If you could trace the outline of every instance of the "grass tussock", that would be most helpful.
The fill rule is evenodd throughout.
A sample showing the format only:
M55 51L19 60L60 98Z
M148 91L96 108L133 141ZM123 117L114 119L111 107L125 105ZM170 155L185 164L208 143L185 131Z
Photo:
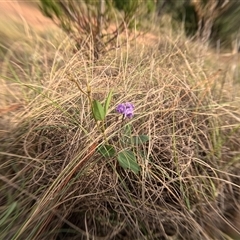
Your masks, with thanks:
M137 45L125 47L110 53L96 62L89 60L83 50L76 53L67 42L56 47L43 40L35 42L35 46L25 45L28 50L16 57L16 52L9 51L4 60L3 77L5 96L4 103L20 101L24 107L13 113L9 112L1 116L0 185L1 218L0 223L1 239L118 239L233 239L239 235L239 226L236 220L239 216L240 196L239 160L240 156L238 99L231 99L225 91L221 72L206 62L200 52L204 55L204 49L187 41L181 36L174 41L169 38L157 40L155 44L150 46ZM129 101L135 104L135 116L131 121L134 134L147 134L150 138L148 143L140 147L133 146L141 171L139 175L123 169L117 164L116 158L105 159L95 149L103 141L91 116L87 98L81 94L71 80L72 76L85 89L86 80L91 85L94 98L103 101L108 92L113 88L114 93L108 118L106 134L116 146L120 146L121 124L115 109L118 103ZM19 60L26 55L24 62ZM35 58L28 58L36 53Z

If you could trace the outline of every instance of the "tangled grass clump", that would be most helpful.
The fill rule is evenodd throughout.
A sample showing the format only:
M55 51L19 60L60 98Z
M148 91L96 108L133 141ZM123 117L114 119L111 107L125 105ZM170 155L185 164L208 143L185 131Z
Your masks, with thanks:
M238 224L235 220L239 212L240 196L239 159L240 153L239 130L239 115L236 108L231 107L231 102L221 102L217 99L220 74L209 69L201 68L188 56L192 53L190 48L181 51L176 42L164 57L155 53L157 48L146 49L139 55L131 49L118 55L110 55L97 62L90 62L79 53L70 57L68 62L56 71L53 65L52 75L47 75L40 94L31 101L24 112L19 113L17 124L9 131L8 135L1 135L0 176L1 208L7 210L3 214L0 226L3 239L137 239L229 239L227 235L239 235ZM119 138L120 132L118 115L114 110L119 103L131 101L135 107L134 117L129 120L136 135L144 134L149 136L149 141L139 148L134 148L141 171L137 174L121 168L114 157L108 159L104 158L96 150L104 141L95 125L86 97L77 90L69 78L69 71L80 85L87 79L91 83L92 93L98 99L103 99L111 88L114 92L110 112L106 120L107 127L106 134L117 146L121 144ZM108 68L117 69L119 75L113 76L105 73ZM173 60L178 64L174 69Z

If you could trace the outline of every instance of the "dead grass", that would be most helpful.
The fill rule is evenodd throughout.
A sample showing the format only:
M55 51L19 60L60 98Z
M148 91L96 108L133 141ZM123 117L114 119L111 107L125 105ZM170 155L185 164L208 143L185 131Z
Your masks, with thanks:
M129 45L108 54L97 62L90 61L84 52L75 53L68 40L61 44L35 36L28 44L19 41L4 55L2 73L3 109L14 103L22 103L24 107L1 113L0 182L1 216L0 225L1 239L143 239L217 239L235 239L240 233L238 220L240 199L239 159L240 155L239 128L239 98L230 95L228 81L222 77L223 71L218 71L215 60L207 62L206 52L202 47L189 41L182 36L171 36L166 34L149 46L143 44ZM142 172L138 175L122 169L117 163L116 158L105 159L96 151L96 146L102 143L102 139L92 119L87 100L69 79L69 73L84 87L86 81L90 81L94 97L102 101L111 88L114 92L108 123L107 134L114 143L122 130L116 120L115 105L121 102L130 101L136 106L136 115L131 121L134 128L134 134L147 134L150 138L148 144L134 150Z

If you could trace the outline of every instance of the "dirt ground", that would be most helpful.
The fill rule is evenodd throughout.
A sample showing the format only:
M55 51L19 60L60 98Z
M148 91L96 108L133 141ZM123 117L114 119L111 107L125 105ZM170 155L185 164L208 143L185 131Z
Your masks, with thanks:
M54 26L54 24L51 20L46 17L44 17L38 8L38 5L36 1L22 1L18 0L18 1L11 0L9 1L0 1L0 18L2 17L6 17L6 16L14 20L21 21L39 29L43 28L43 26L46 30L46 26Z
M0 19L7 16L12 19L19 22L20 21L31 26L38 30L46 30L46 27L51 28L56 26L51 19L48 18L44 16L43 15L39 9L37 1L32 0L28 1L20 0L14 0L4 1L0 0ZM153 35L149 33L148 33L143 36L139 36L138 38L138 42L146 44L152 43L156 42L156 36ZM146 40L147 37L147 42Z

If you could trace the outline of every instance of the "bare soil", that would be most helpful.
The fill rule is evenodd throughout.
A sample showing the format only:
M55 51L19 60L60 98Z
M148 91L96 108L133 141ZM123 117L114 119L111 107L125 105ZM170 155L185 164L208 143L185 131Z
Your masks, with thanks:
M26 23L38 29L46 29L46 26L50 27L54 26L54 24L51 20L44 16L43 15L38 8L37 2L32 1L19 1L21 0L15 1L11 0L9 1L0 1L0 10L1 8L0 14L0 18L3 17L8 17L18 21L21 21L26 24Z

